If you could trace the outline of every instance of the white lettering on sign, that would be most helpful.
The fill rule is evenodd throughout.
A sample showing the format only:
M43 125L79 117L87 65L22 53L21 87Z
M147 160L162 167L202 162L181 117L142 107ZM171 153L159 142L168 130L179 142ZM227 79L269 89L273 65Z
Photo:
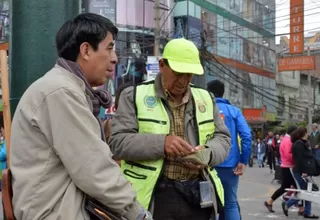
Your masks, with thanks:
M301 17L295 17L292 19L292 23L297 23L301 22Z
M300 31L300 26L294 26L293 29L293 33L299 33ZM296 42L300 41L299 38L299 36L295 36L293 37L297 37L297 38L298 41ZM293 39L295 40L295 38Z
M300 46L298 45L294 45L293 50L296 52L300 51Z

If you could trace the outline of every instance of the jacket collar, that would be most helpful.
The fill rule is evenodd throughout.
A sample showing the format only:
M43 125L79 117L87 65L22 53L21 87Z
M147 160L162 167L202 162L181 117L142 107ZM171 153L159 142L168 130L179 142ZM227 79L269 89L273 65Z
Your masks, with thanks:
M166 96L162 88L162 81L161 83L162 77L160 72L159 75L158 73L154 81L155 91L157 97L162 99L166 99Z
M227 99L221 98L215 98L217 104L218 103L222 103L231 105L231 104Z

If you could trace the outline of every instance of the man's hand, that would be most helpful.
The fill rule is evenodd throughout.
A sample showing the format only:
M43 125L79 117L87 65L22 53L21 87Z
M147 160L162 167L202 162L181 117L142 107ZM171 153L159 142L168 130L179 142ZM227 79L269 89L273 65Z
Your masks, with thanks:
M235 175L239 176L243 175L243 173L246 167L247 166L241 163L238 163L237 167L235 168L234 173Z
M317 149L319 148L319 145L315 145L314 148Z
M205 168L207 166L203 165L195 164L191 162L181 162L184 166L192 170L201 170Z
M166 136L165 141L165 154L168 156L174 157L181 156L181 157L186 156L195 152L196 152L196 149L194 148L187 142L181 138L177 136Z

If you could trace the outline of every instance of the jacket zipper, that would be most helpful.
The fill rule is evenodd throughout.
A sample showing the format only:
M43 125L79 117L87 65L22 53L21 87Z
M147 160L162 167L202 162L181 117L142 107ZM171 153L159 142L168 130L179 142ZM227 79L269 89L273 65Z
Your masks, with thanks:
M168 123L165 121L157 120L153 119L139 118L138 117L138 121L151 122L160 124L165 125Z
M199 125L202 125L207 123L214 122L214 119L209 119L211 120L207 120L200 122L199 121Z
M154 167L141 164L131 161L126 161L127 164L138 167L144 169L153 170L151 171L155 171L158 169Z

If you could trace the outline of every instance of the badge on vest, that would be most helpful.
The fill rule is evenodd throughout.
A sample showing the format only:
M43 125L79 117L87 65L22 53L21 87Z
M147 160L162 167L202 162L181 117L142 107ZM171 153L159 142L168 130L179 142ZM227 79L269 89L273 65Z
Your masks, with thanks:
M156 97L152 96L146 96L144 99L144 101L145 105L149 108L154 108L157 104L158 102Z
M206 112L206 103L202 101L198 100L196 101L198 108L199 112L204 113Z

